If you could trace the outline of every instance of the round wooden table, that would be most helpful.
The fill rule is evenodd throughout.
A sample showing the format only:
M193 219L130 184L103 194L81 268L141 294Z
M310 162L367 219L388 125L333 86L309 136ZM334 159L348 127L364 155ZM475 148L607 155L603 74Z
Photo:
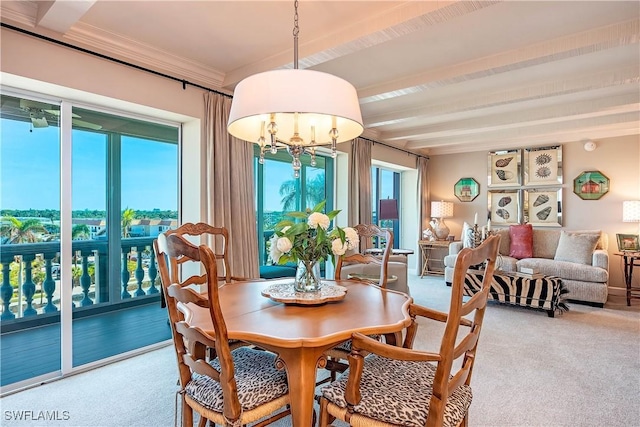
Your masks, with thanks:
M393 334L401 331L412 322L407 309L413 298L405 294L354 281L343 280L337 281L323 280L323 282L336 283L348 288L347 295L343 300L315 306L303 306L276 302L261 295L262 289L275 283L291 281L291 278L264 281L238 282L221 286L219 296L229 338L246 341L278 354L287 372L291 404L293 427L308 427L312 425L317 366L324 366L324 352L343 341L350 339L353 332L368 334ZM211 331L212 325L208 310L191 304L179 307L188 323L205 331Z

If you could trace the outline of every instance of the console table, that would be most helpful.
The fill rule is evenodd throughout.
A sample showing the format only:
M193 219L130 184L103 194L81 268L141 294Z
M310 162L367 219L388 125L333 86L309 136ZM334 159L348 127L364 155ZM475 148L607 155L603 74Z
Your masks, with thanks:
M421 279L424 275L431 274L435 274L444 275L444 270L443 257L436 259L432 256L432 250L448 250L450 242L448 241L439 241L421 240L417 243L419 244L422 256L422 260ZM428 268L430 259L432 261L436 261L443 265L443 268L438 270Z
M632 287L632 282L633 266L640 266L640 252L622 252L620 253L616 253L616 255L623 257L624 263L624 271L626 291L626 298L627 306L631 306L631 298L640 298L640 293L636 295L636 292L640 292L640 287Z

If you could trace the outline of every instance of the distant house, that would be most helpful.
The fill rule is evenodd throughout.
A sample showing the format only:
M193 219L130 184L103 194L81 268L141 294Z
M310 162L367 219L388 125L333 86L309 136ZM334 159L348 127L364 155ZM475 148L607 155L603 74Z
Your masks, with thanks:
M106 231L106 220L102 219L94 219L76 218L72 218L72 225L87 225L90 233L89 238L94 240L98 236L104 234Z
M173 219L164 219L160 220L156 219L142 219L138 220L134 220L130 227L130 237L154 237L167 230L177 227L177 220Z

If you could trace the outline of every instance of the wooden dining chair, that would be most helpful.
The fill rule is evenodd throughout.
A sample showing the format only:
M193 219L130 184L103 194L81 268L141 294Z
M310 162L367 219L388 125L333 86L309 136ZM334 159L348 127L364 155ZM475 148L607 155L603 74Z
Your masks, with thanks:
M154 244L157 251L166 262L170 277L176 277L175 281L163 281L175 349L178 362L180 393L182 397L182 426L193 426L194 410L200 415L199 426L204 427L208 420L217 424L236 427L268 417L254 426L265 426L289 414L289 398L286 371L276 369L276 354L243 346L232 351L229 343L226 326L218 298L217 259L212 250L206 245L195 246L178 233L160 234ZM194 304L208 309L215 335L207 335L200 329L189 326L178 308L179 304ZM202 264L204 271L203 275L196 274L183 279L175 271L187 260ZM205 283L207 291L206 295L197 292L190 286ZM215 348L216 359L207 358L208 348Z
M466 248L461 251L455 265L449 313L441 312L415 304L410 305L409 312L413 319L401 348L379 342L359 333L355 333L352 338L352 351L349 357L349 371L322 389L320 397L320 427L326 427L333 419L337 418L354 426L390 426L441 427L466 426L472 397L470 385L477 347L499 247L500 236L491 236L475 249ZM445 328L438 353L413 349L418 326L417 317L421 317L445 323ZM484 273L481 291L464 301L464 286L465 276L469 267L484 262Z
M350 251L338 257L335 270L335 277L345 279L351 274L350 280L358 280L375 284L386 289L388 278L388 264L393 245L393 232L388 229L383 229L371 224L359 224L352 227L357 231L360 241L360 247L359 251ZM374 247L376 239L381 243L383 249L381 254L366 253L366 248Z
M388 265L393 243L393 232L387 229L383 229L371 224L359 224L352 227L357 231L360 241L360 247L358 251L351 251L339 257L336 263L335 275L336 279L343 279L356 280L386 288L388 280ZM347 368L347 359L351 351L351 340L348 340L326 351L327 362L324 368L330 371L330 377L318 383L335 380L338 373L344 372ZM381 254L366 253L366 248L373 247L377 238L383 249ZM372 335L370 338L381 339L380 335ZM398 339L400 335L396 334L394 339Z
M166 235L176 234L184 237L189 236L200 239L200 243L206 244L213 251L217 263L219 283L231 283L234 281L242 281L251 280L250 278L237 276L233 275L230 263L228 251L230 239L228 231L226 227L218 227L202 222L197 223L186 223L175 229L165 231Z
M215 227L206 223L201 222L197 223L186 223L174 229L168 230L163 233L167 238L170 235L177 235L203 243L210 247L215 256L216 264L219 273L217 278L219 284L228 283L250 279L232 275L231 270L228 253L229 233L225 227ZM176 260L177 268L170 271L166 262L165 255L158 251L156 239L154 245L160 278L163 283L178 283L179 279L180 271L183 266L195 262L186 256ZM232 350L241 346L251 345L245 342L237 340L231 340L230 343ZM166 307L165 291L163 286L161 294L161 306ZM205 284L206 278L203 276L198 279L200 282L194 284L201 285ZM215 358L214 348L210 348L211 358ZM201 268L199 265L194 268Z

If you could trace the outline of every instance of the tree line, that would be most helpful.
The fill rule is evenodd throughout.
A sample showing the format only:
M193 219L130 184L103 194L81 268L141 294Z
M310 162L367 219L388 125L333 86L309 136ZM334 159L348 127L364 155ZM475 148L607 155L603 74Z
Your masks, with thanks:
M47 219L51 221L60 221L60 211L51 209L28 209L24 210L14 209L2 209L0 212L0 217L33 218L40 218ZM152 210L135 210L135 219L166 219L170 218L177 219L179 214L174 210L164 210L154 209ZM94 210L86 209L84 210L76 210L72 211L72 218L106 218L106 210Z

